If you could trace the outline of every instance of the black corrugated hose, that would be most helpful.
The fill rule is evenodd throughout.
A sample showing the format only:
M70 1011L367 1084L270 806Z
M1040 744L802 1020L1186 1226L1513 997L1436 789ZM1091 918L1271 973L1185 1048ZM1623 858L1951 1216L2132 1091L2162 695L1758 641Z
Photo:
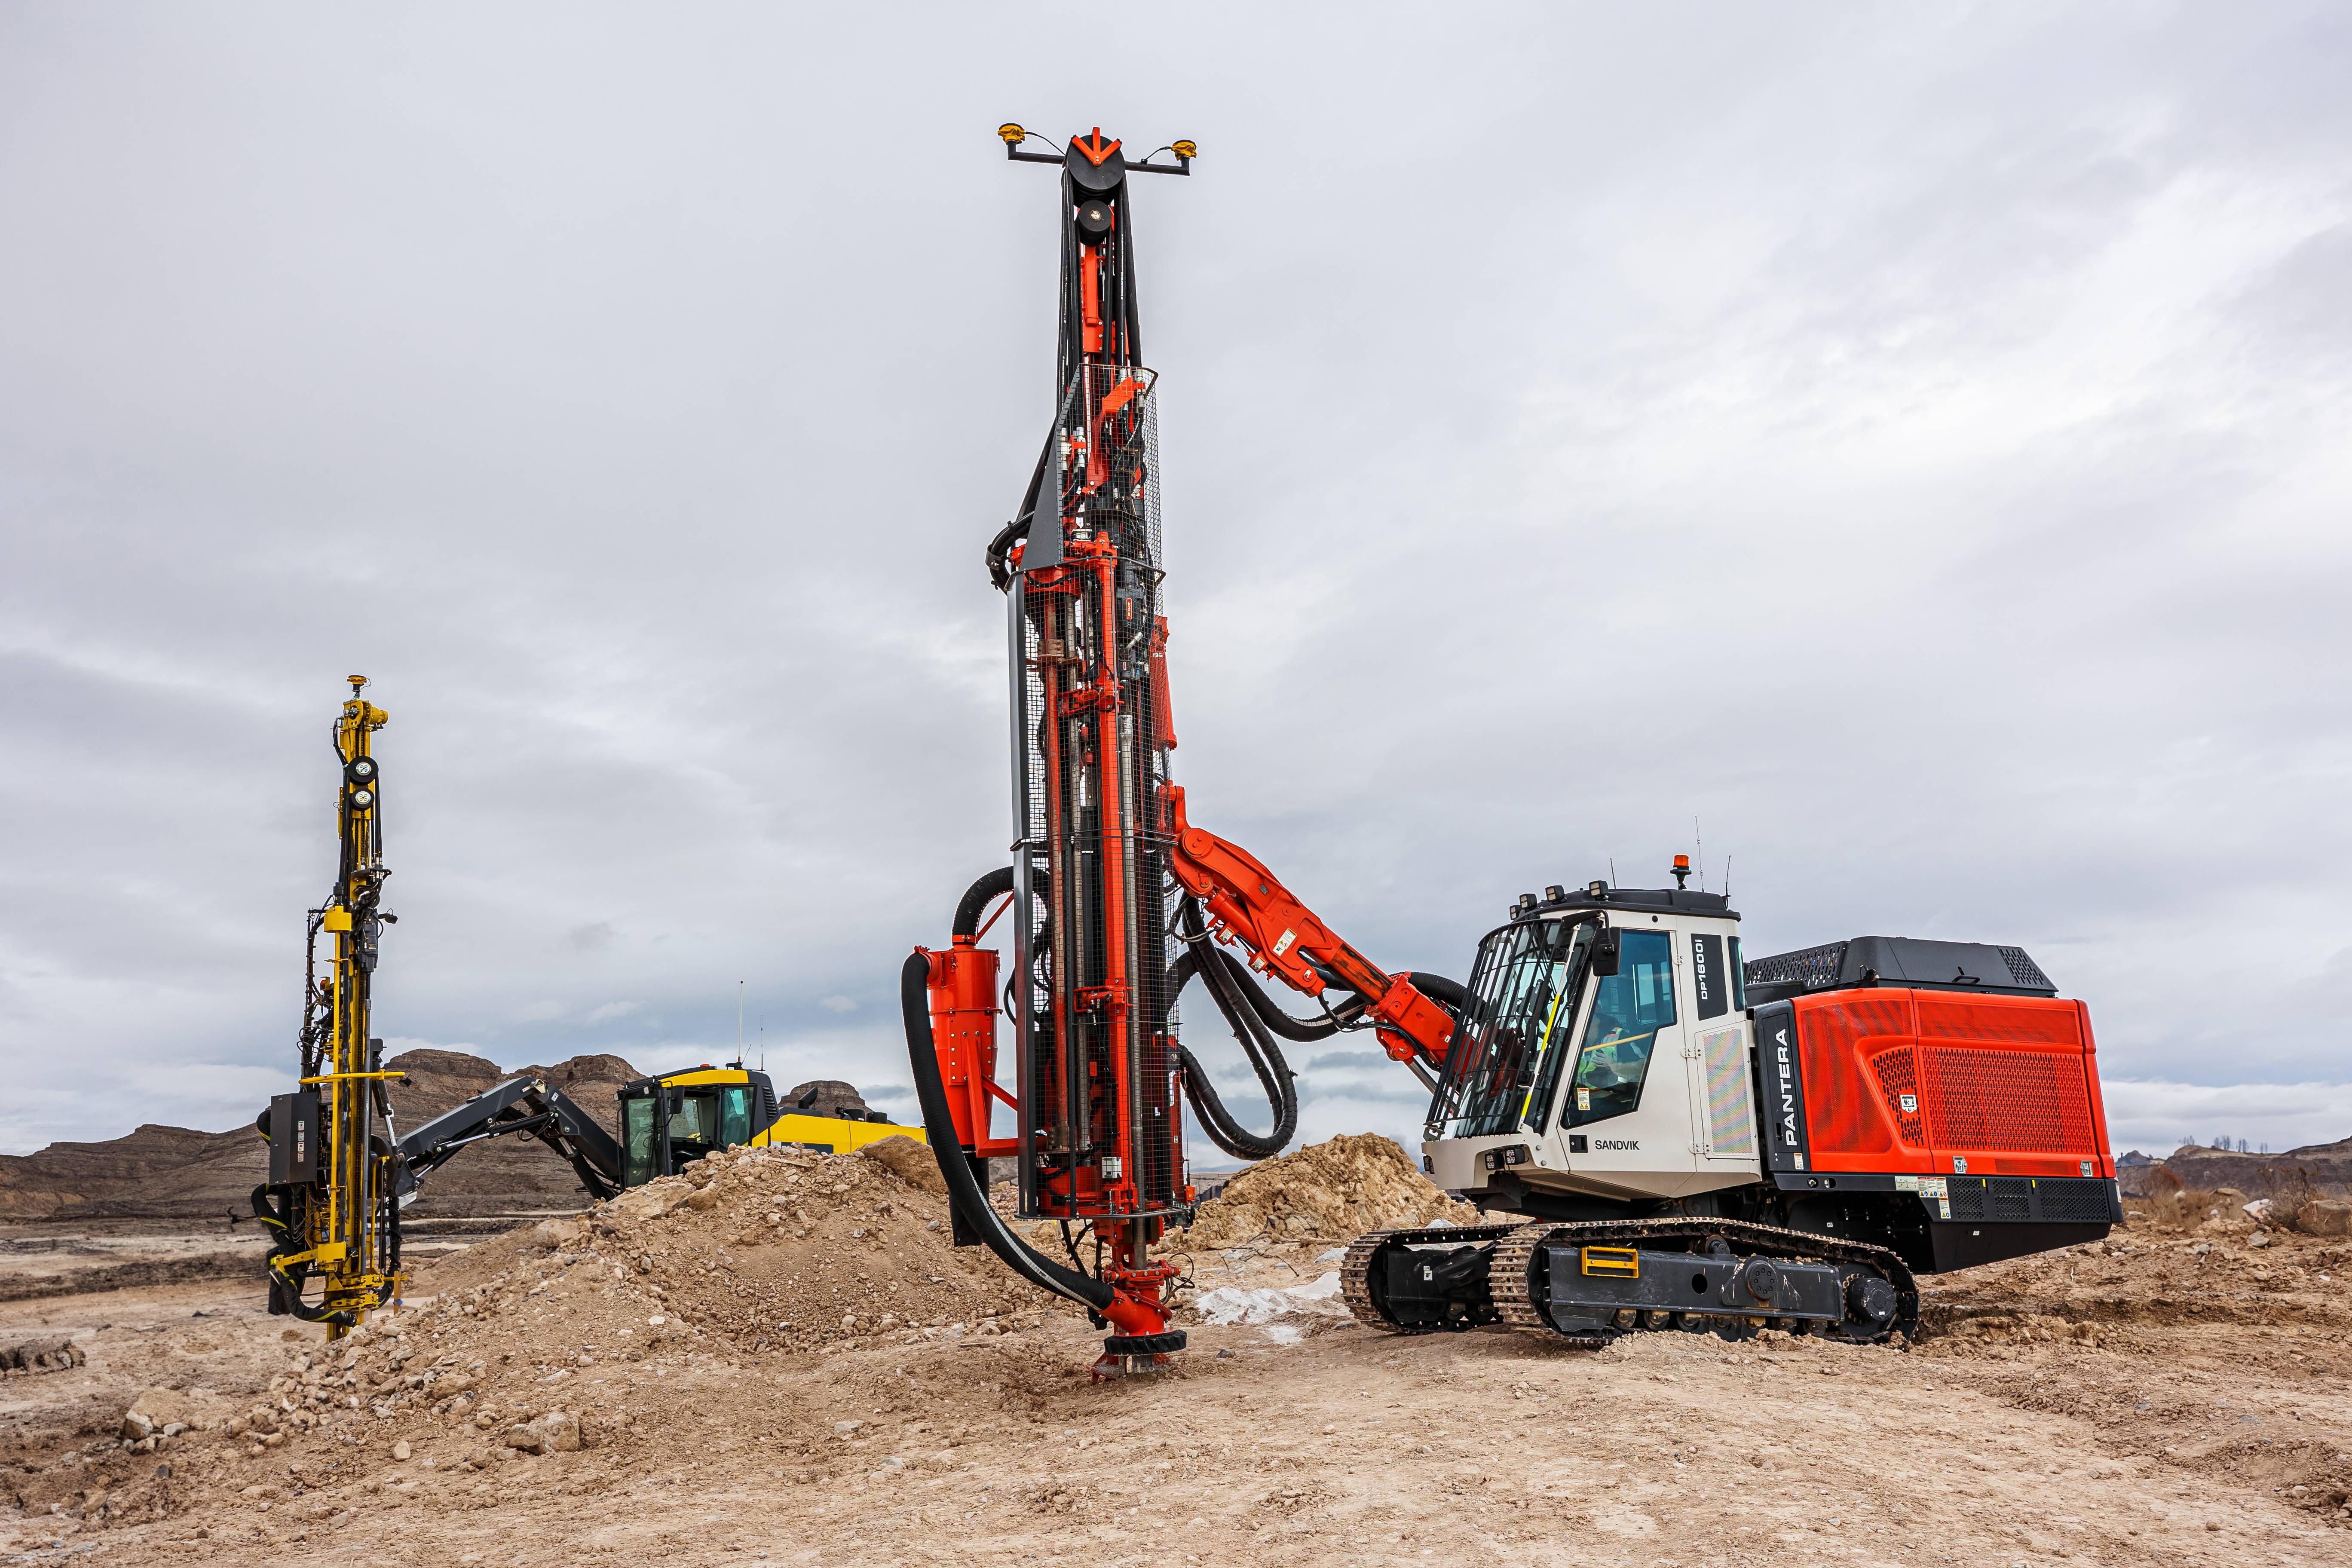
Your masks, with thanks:
M1175 1047L1183 1068L1183 1089L1204 1131L1220 1148L1240 1159L1264 1159L1281 1152L1297 1129L1297 1101L1294 1075L1269 1032L1267 1013L1281 1018L1291 1038L1319 1039L1337 1032L1339 1023L1290 1019L1263 995L1238 961L1210 943L1195 900L1188 897L1180 903L1175 935L1188 944L1186 952L1171 967L1167 978L1167 1004L1172 1008L1188 978L1200 974L1261 1083L1275 1118L1273 1129L1263 1138L1240 1126L1223 1103L1202 1064L1181 1042Z
M1007 1266L1036 1286L1098 1310L1110 1305L1115 1296L1110 1285L1046 1259L1013 1234L990 1203L959 1143L931 1035L928 991L929 963L923 952L916 952L902 965L901 989L902 1013L913 1075L929 1142L949 1189L950 1200L968 1230L977 1235Z

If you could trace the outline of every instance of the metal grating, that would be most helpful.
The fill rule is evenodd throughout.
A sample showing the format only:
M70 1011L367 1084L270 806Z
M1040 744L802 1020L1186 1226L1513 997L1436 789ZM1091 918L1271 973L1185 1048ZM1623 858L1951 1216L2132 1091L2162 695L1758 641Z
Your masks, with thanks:
M1948 1179L1947 1190L1951 1219L1958 1221L2070 1223L2110 1223L2121 1217L2113 1183L2100 1178L1954 1177Z
M1593 931L1588 922L1522 921L1491 933L1482 944L1469 984L1471 1005L1454 1035L1441 1084L1432 1102L1427 1125L1429 1137L1495 1135L1516 1131L1523 1123L1539 1131L1547 1128L1560 1077L1576 1057L1574 1027L1584 961Z
M2055 989L2055 984L2021 948L2001 945L1998 950L2016 984L2020 986Z
M1952 1047L1928 1047L1922 1048L1932 1141L1939 1149L2038 1153L2092 1153L2095 1152L2082 1061L2078 1057Z
M1838 981L1848 943L1841 942L1756 959L1745 964L1745 980L1748 984L1798 984L1811 989L1832 985Z
M1901 1142L1909 1146L1923 1148L1928 1145L1920 1105L1916 1055L1912 1047L1905 1047L1882 1052L1870 1060L1890 1116L1895 1120ZM1912 1109L1905 1110L1902 1100L1906 1094L1911 1100Z
M2035 1189L2040 1218L2046 1221L2081 1223L2111 1222L2121 1217L2114 1184L2105 1179L2044 1179L2036 1181Z

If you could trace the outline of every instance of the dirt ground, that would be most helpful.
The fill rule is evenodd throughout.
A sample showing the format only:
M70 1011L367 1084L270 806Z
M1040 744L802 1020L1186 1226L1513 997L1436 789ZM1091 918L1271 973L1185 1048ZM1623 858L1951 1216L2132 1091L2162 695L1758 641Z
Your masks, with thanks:
M1921 1343L1906 1351L1653 1334L1591 1353L1503 1330L1402 1340L1347 1323L1315 1289L1342 1237L1269 1238L1192 1256L1197 1302L1298 1301L1274 1321L1190 1325L1192 1348L1165 1374L1096 1384L1085 1375L1100 1337L973 1250L950 1249L939 1194L874 1159L800 1155L741 1160L564 1222L514 1232L426 1266L404 1308L330 1351L320 1331L264 1315L258 1284L218 1278L0 1304L0 1340L70 1335L88 1364L0 1382L0 1553L7 1561L282 1563L315 1552L396 1565L699 1561L833 1564L1440 1563L2338 1563L2352 1560L2350 1242L2263 1229L2200 1194L2146 1206L2105 1245L1932 1279ZM121 1436L133 1401L182 1431L146 1452Z

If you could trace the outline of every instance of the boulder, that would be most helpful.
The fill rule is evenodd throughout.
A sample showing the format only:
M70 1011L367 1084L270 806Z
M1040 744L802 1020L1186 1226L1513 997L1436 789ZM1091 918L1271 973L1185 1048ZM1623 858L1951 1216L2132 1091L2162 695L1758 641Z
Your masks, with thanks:
M2294 1228L2307 1235L2325 1237L2352 1237L2352 1201L2337 1199L2323 1199L2305 1203L2294 1215Z
M199 1410L184 1393L163 1387L150 1387L139 1395L123 1417L120 1435L127 1441L139 1441L175 1426L184 1430L201 1425Z
M577 1245L586 1234L584 1226L578 1221L570 1219L551 1219L541 1222L535 1228L534 1237L540 1245L551 1250L567 1248Z
M628 1218L660 1218L685 1204L695 1189L675 1177L662 1179L628 1191L612 1203L613 1211Z
M945 1195L948 1188L935 1154L928 1144L904 1134L896 1134L866 1145L857 1152L878 1163L908 1184L935 1194Z
M21 1372L31 1373L67 1370L86 1363L86 1354L68 1338L56 1337L22 1341L0 1346L0 1372Z
M548 1412L530 1421L513 1426L501 1441L507 1448L536 1455L555 1452L575 1452L582 1447L580 1421L576 1414L559 1410Z

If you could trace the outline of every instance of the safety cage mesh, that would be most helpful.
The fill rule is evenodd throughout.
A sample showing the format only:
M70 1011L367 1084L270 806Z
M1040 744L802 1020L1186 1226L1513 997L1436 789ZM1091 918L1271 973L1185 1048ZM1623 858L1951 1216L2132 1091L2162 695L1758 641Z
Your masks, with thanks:
M1024 1116L1047 1177L1116 1147L1119 1121L1129 1121L1138 1169L1117 1174L1133 1183L1141 1213L1175 1207L1181 1161L1174 1077L1177 1023L1169 988L1171 838L1164 816L1168 706L1157 658L1162 579L1154 379L1150 371L1090 363L1080 367L1055 428L1047 485L1031 528L1030 559L1051 529L1063 534L1063 563L1023 569L1011 596L1017 879L1033 895L1031 926L1015 937L1027 984L1014 988L1024 1049Z
M1811 990L1834 984L1840 977L1843 958L1849 943L1842 942L1750 960L1744 966L1745 982L1750 985L1796 984Z

